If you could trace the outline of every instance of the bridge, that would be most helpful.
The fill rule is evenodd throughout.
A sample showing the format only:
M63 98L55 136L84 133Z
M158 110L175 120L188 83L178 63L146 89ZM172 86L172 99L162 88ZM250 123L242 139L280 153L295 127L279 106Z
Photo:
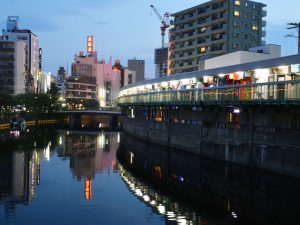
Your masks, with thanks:
M63 111L59 111L54 113L59 116L64 116L65 123L69 125L70 125L71 128L76 129L80 129L84 128L91 129L117 129L121 127L121 112L119 111L94 110L93 110L67 110Z
M56 114L73 115L85 114L85 115L89 114L87 115L121 115L121 112L119 111L114 111L98 110L63 110L65 111L60 111L56 112Z

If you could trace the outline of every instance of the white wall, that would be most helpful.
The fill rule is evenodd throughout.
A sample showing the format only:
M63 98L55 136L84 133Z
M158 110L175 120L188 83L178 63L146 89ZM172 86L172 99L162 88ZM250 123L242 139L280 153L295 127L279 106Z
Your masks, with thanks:
M205 70L210 69L229 66L234 65L248 63L258 61L281 57L280 56L281 49L280 46L274 45L270 45L266 46L258 47L250 49L254 51L261 49L268 53L261 53L246 51L239 51L220 56L209 59L204 61L205 66L204 68Z
M14 72L14 95L22 94L25 93L25 82L26 69L25 65L26 63L26 44L23 42L22 42L16 41L18 42L13 42L15 43L14 62L15 67Z
M8 40L10 41L19 42L23 42L27 45L28 55L28 59L27 64L30 65L31 69L31 71L28 71L33 75L34 79L34 84L35 90L37 87L38 72L39 60L38 58L39 54L39 41L38 39L34 34L30 33L25 33L7 32L3 32L3 35L8 36ZM31 46L30 44L31 41ZM31 48L31 52L30 50Z

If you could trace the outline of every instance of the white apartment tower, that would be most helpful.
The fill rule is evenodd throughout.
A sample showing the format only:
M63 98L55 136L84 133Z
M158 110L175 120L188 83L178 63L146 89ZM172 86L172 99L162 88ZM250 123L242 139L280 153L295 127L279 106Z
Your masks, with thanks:
M27 66L26 71L27 72L26 77L26 92L34 93L37 91L38 85L38 81L39 59L39 41L36 35L29 30L25 29L20 29L19 26L19 17L13 16L9 16L7 22L7 29L3 31L2 35L2 39L15 42L18 41L26 43L28 55L26 65Z

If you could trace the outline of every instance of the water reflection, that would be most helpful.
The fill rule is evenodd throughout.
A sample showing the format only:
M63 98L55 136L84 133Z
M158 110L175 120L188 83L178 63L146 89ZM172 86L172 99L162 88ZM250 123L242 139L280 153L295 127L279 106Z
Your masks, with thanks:
M34 130L24 135L17 137L13 136L6 138L5 142L0 142L0 205L3 205L6 218L16 218L17 205L29 205L33 200L37 194L37 186L42 184L43 178L41 175L43 173L41 165L44 162L50 162L53 157L69 162L69 166L73 179L77 181L83 181L84 186L82 187L83 193L82 198L88 200L93 199L93 181L97 173L118 174L118 165L116 159L116 152L119 145L120 137L120 133L90 133L71 131ZM0 225L1 223L1 214L0 212Z
M49 142L46 147L38 150L35 141L32 147L33 151L5 151L5 149L1 152L0 163L0 204L3 204L5 209L5 213L7 217L15 216L16 206L19 204L29 204L36 195L36 186L40 184L40 175L41 171L40 168L40 164L41 160L49 160L50 156L50 150L51 142Z
M70 164L70 168L72 172L74 178L78 181L84 180L85 187L84 188L84 195L86 200L90 200L92 197L92 181L97 173L101 173L105 172L109 174L112 168L114 173L118 173L118 166L116 162L116 152L119 145L118 138L120 134L118 133L90 133L86 136L85 132L75 132L71 132L61 133L59 139L59 147L57 150L58 156L65 160L69 160Z
M137 196L138 199L155 210L158 213L166 218L166 223L170 225L172 221L177 224L201 224L201 222L206 223L205 218L201 218L197 213L197 211L192 209L188 210L184 205L173 199L169 196L160 192L146 183L124 168L124 167L120 166L120 173L122 178L126 184L131 193Z
M164 216L167 224L290 224L299 224L300 209L299 205L300 195L300 180L262 171L256 170L218 161L214 161L178 151L147 143L125 135L122 142L122 148L117 152L122 165L120 169L122 177L128 188L137 198L153 208L157 212Z

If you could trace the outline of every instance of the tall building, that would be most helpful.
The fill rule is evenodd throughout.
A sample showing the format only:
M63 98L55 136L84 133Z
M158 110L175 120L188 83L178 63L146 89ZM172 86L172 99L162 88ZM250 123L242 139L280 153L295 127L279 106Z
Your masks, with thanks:
M155 49L155 55L154 59L155 67L155 76L156 78L160 77L165 76L167 75L167 71L168 65L167 67L168 61L168 48L166 47L162 48L159 48Z
M246 0L213 0L173 14L174 18L174 28L170 29L169 40L169 46L168 75L199 70L203 70L204 66L203 61L210 58L237 51L242 50L247 50L252 47L260 46L266 44L263 40L266 34L264 28L267 22L262 19L266 16L265 4Z
M3 31L2 35L2 39L10 41L20 41L25 43L27 47L27 49L28 55L26 64L27 68L26 81L27 85L26 86L26 92L30 92L33 93L38 91L38 83L39 61L40 63L39 56L39 41L36 35L29 30L25 29L20 29L19 26L19 18L15 16L9 16L7 22L7 29ZM41 55L40 58L41 60Z
M25 93L26 87L25 79L26 75L26 64L27 54L26 47L25 43L18 41L5 41L0 39L0 92L8 94L15 95Z
M143 81L145 78L145 61L143 60L139 60L135 58L133 59L129 59L128 62L128 69L132 71L135 71L136 73L136 82Z
M74 77L89 77L94 78L94 85L96 86L94 99L98 101L101 107L112 107L116 106L116 101L120 87L120 81L121 73L118 69L114 69L111 60L109 63L105 63L105 60L98 61L97 57L97 53L96 51L92 53L88 52L88 55L85 55L81 52L75 56L75 61L72 65L72 75L67 82ZM67 84L67 93L69 92L69 88ZM86 84L90 86L90 83ZM68 99L68 93L67 96Z

